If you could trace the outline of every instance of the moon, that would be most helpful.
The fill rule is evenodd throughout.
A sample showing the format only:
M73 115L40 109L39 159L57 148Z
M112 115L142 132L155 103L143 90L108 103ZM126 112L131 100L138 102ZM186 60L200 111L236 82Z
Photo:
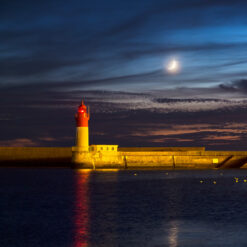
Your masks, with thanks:
M176 60L174 59L170 61L169 62L166 67L167 71L171 73L176 73L178 71L179 67L179 62Z

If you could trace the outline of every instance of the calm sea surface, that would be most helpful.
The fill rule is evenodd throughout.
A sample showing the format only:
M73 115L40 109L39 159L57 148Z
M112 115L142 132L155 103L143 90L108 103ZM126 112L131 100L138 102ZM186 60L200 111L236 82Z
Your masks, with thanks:
M0 246L59 246L83 247L90 246L168 246L172 247L183 246L193 247L210 246L238 247L247 246L247 179L247 170L175 171L109 171L85 172L66 169L29 169L1 168L0 173Z

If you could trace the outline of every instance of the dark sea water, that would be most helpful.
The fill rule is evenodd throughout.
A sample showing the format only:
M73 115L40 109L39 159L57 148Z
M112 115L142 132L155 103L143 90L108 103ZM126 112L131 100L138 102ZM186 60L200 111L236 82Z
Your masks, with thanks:
M177 171L102 171L86 172L67 169L31 169L1 168L0 173L0 246L60 246L82 247L91 246L167 246L171 247L184 246L189 247L214 246L236 247L247 246L247 179L247 170Z

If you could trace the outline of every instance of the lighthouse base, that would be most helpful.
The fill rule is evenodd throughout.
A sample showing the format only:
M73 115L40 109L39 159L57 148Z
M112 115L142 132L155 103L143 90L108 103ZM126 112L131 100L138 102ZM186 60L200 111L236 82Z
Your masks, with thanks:
M117 150L117 145L93 145L89 147L89 152L83 151L83 148L77 147L72 147L72 168L81 169L87 169L108 168L125 168L125 161L123 157Z
M72 147L72 168L81 168L90 169L94 169L93 163L92 161L90 152L88 151L87 150L86 152L84 147ZM86 149L88 150L88 148Z

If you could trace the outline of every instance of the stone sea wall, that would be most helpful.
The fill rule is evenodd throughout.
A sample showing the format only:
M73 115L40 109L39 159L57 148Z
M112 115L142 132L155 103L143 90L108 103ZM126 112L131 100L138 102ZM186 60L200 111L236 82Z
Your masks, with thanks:
M0 147L0 166L38 166L55 167L53 166L69 167L71 163L72 151L72 147Z
M0 166L24 166L35 167L39 166L43 167L68 167L98 169L105 168L128 169L143 169L147 168L154 169L200 169L235 168L247 168L247 151L207 151L203 148L119 148L118 151L106 152L81 152L76 149L73 150L72 147L0 147Z
M239 151L204 151L204 149L197 148L189 150L189 147L183 150L175 151L176 148L169 149L172 151L163 150L165 151L157 150L152 151L152 148L147 149L143 148L127 148L123 149L120 148L118 152L91 152L87 153L74 150L73 155L73 163L75 168L84 168L99 169L106 168L129 169L141 169L145 168L156 169L206 169L229 168L245 168L247 161L247 152Z

